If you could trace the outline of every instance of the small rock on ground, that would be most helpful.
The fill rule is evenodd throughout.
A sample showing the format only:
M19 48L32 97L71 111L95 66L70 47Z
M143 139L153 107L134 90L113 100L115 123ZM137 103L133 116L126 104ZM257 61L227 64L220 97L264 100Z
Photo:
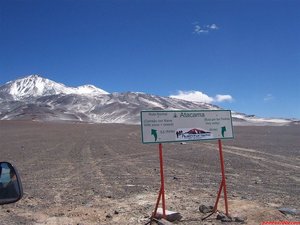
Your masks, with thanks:
M199 207L199 211L202 213L209 213L213 211L213 206L200 205Z

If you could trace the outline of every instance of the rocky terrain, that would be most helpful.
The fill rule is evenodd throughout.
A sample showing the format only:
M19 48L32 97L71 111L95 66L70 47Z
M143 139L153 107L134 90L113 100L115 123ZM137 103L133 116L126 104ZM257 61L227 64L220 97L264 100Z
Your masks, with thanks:
M39 225L70 225L119 224L146 224L155 206L160 184L158 146L153 144L142 145L140 134L140 126L115 124L58 123L23 121L0 121L0 161L10 161L17 167L22 178L24 193L24 198L14 204L0 206L0 225L28 224ZM223 141L227 187L230 214L244 218L246 224L260 224L264 221L300 221L300 215L286 215L278 211L279 208L300 209L299 197L300 193L300 126L283 126L235 127L235 139ZM188 142L184 145L177 143L163 145L164 157L166 200L167 209L180 212L183 218L174 224L241 224L241 222L224 223L216 219L216 213L204 222L200 219L206 215L199 211L199 205L214 205L221 178L218 148L216 141L208 142ZM224 204L221 198L218 210L224 212Z

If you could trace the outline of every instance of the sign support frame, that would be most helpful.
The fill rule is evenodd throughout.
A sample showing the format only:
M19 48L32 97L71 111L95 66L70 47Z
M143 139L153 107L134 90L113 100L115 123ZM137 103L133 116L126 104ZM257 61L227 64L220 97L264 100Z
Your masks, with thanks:
M229 215L228 210L228 204L227 193L226 182L225 169L223 153L222 148L222 143L220 139L219 138L218 143L219 149L220 161L222 177L222 180L219 189L216 201L214 207L214 213L217 209L217 208L220 197L222 190L223 189L225 205L225 209L227 217Z
M159 143L159 152L160 164L160 168L161 184L159 193L156 204L155 209L151 217L150 221L151 223L153 219L156 215L159 203L160 203L161 198L162 200L163 218L166 219L166 212L165 195L164 179L163 162L163 154L162 143Z
M222 179L220 185L215 203L215 204L212 211L209 215L201 219L204 220L211 216L212 215L217 211L219 199L220 199L222 191L223 190L225 206L225 212L226 216L229 216L228 202L227 195L226 180L225 171L224 156L223 158L222 143L220 138L218 141L219 152L221 169Z

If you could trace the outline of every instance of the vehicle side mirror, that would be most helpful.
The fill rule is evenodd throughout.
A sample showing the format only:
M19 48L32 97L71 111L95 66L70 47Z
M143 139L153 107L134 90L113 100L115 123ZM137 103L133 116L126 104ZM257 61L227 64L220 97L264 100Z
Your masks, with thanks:
M22 198L23 194L23 190L21 180L16 168L15 168L8 162L0 162L0 205L13 203L16 202Z

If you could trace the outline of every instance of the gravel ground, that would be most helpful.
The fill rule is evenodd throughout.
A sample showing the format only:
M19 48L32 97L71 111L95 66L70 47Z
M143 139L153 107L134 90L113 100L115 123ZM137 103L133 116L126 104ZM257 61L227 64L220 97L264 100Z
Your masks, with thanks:
M0 121L0 161L11 161L18 169L22 179L24 191L24 198L14 204L0 206L0 225L24 224L45 225L145 224L154 209L160 185L158 146L153 144L143 145L141 141L140 126L111 124L49 123L22 121ZM285 126L283 127L235 127L235 140L223 140L223 146L230 214L247 217L246 224L259 224L264 221L300 221L299 215L284 215L277 210L281 207L300 209L300 126ZM163 145L166 198L167 209L180 212L183 218L178 224L221 224L214 215L207 220L201 221L204 215L197 210L201 204L214 205L221 178L218 145L214 140L207 142L189 142L185 145L174 143ZM219 210L224 211L224 203L220 199Z

